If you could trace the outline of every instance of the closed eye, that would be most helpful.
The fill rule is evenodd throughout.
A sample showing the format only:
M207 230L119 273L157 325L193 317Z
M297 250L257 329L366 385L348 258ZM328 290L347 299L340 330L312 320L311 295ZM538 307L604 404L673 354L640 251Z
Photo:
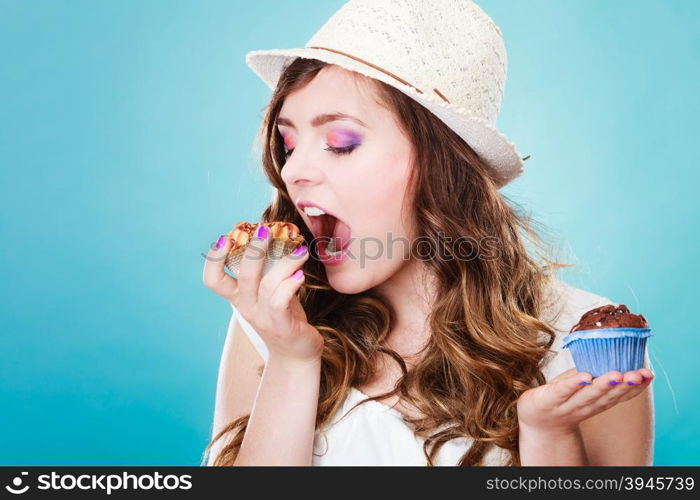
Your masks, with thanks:
M338 155L343 155L352 153L357 147L357 145L352 145L348 146L339 148L329 146L323 150L327 151L330 151L335 154Z
M351 146L341 147L340 148L336 147L329 146L323 149L326 151L329 151L338 156L345 155L352 153L357 147L357 145L349 145ZM293 148L284 152L284 158L287 159L291 155L295 148Z

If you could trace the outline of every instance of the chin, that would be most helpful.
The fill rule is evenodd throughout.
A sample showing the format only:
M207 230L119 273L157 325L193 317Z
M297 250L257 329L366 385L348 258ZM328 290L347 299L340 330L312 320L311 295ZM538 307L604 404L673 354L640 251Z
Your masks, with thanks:
M326 270L328 281L331 287L338 292L346 294L356 294L367 290L373 286L368 280L369 276L363 276L364 273L360 272L356 269L340 270L342 269L331 269L327 268Z

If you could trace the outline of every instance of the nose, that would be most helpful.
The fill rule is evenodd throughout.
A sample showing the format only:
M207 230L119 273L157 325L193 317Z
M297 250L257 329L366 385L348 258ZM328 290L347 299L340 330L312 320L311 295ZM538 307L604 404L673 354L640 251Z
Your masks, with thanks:
M323 175L321 168L318 166L319 158L315 158L314 155L306 153L299 143L290 156L288 157L281 170L281 176L284 182L289 186L304 186L317 184L321 182Z

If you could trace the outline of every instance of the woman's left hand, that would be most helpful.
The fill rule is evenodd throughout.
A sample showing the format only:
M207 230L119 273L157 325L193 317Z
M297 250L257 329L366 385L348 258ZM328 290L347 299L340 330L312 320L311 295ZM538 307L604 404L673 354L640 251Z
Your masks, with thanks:
M624 401L634 398L647 388L654 376L650 369L644 368L624 373L617 371L608 372L594 379L590 373L577 371L576 367L564 372L546 384L526 391L519 398L517 404L518 417L520 426L533 430L545 432L564 433L575 431L579 423Z

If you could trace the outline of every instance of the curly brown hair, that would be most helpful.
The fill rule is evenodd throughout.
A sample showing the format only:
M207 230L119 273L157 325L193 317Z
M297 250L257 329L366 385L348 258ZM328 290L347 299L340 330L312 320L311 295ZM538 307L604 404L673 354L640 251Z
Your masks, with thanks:
M373 288L357 294L340 294L329 285L323 264L316 258L309 258L303 267L306 279L298 294L309 321L324 337L316 426L323 430L342 404L350 388L370 382L377 357L384 354L395 360L403 374L392 391L369 399L378 400L397 395L419 410L423 418L407 420L424 439L424 450L428 465L433 465L442 445L453 438L472 437L472 444L458 462L463 466L480 465L490 446L495 445L509 452L508 465L520 465L517 400L523 392L546 382L540 365L555 339L555 330L542 316L546 303L546 289L555 269L567 266L548 258L548 245L533 227L542 226L498 190L502 182L466 142L428 110L403 93L387 84L354 72L357 81L375 89L380 103L392 111L413 146L414 162L410 183L414 222L422 241L441 242L440 234L456 240L466 235L479 241L495 238L499 243L497 258L458 259L433 259L426 262L438 285L428 323L431 334L420 361L409 371L402 357L386 345L395 317L392 308ZM262 213L262 221L291 221L301 228L307 241L314 240L290 197L280 174L284 161L284 145L275 123L286 96L308 84L327 63L312 59L297 58L284 70L269 102L258 137L261 141L263 170L275 190L272 202ZM206 458L216 440L228 437L213 465L232 465L240 448L250 415L230 421L210 442L204 452ZM541 261L536 261L527 251L525 241L531 242ZM456 250L448 245L441 249L451 256Z

